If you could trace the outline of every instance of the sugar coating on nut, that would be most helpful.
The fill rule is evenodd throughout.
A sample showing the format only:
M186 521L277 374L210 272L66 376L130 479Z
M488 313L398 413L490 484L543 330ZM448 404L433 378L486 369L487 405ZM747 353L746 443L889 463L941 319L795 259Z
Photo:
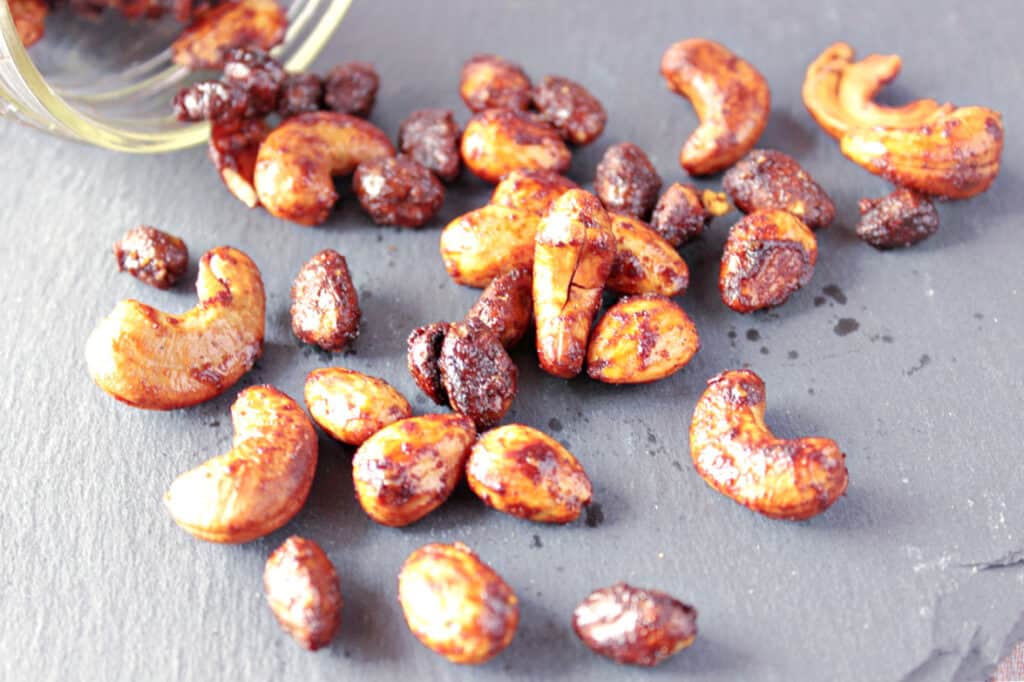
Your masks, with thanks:
M678 296L685 293L689 280L689 272L687 264L674 248L649 226L641 221L628 216L610 213L611 229L616 241L616 253L606 284L607 289L626 294L639 294L654 293L669 296Z
M366 118L372 111L379 86L379 76L371 64L363 62L351 62L335 66L323 80L324 102L329 109L341 113Z
M371 436L389 424L412 416L411 407L405 398L389 384L382 379L341 367L328 367L314 370L308 374L304 389L305 402L312 418L322 429L334 438L349 445L359 446Z
M476 55L464 64L460 78L460 94L467 107L474 112L480 112L492 108L497 108L524 111L529 108L531 101L531 82L520 66L495 55Z
M533 103L542 118L553 126L567 142L577 145L589 144L599 137L603 131L607 120L607 115L602 105L586 88L572 80L557 76L546 76L533 92Z
M283 118L287 118L301 114L320 110L323 88L322 80L316 74L306 73L304 74L289 74L284 80L280 88L277 112Z
M316 345L326 351L337 352L345 349L358 335L361 313L356 289L352 282L345 258L335 251L328 249L319 253L303 265L293 283L291 290L291 321L293 333L304 342Z
M374 159L358 165L353 176L353 189L362 207L376 224L415 228L425 225L437 212L443 203L445 195L444 187L434 174L414 160L407 157Z
M172 61L193 70L221 68L226 51L235 48L255 48L266 51L278 44L284 39L288 21L284 8L274 0L232 0L195 13L191 22L171 45Z
M496 185L490 201L492 205L524 211L535 215L538 219L545 214L553 202L570 189L578 189L579 185L570 179L554 171L541 169L517 169L508 174Z
M445 336L450 326L449 322L437 322L413 329L407 341L407 365L410 373L420 390L435 403L446 407L449 403L448 395L441 378L439 360Z
M934 205L927 196L906 188L898 188L888 195L877 199L860 199L859 206L861 217L856 230L857 237L877 248L884 249L910 246L925 239L936 232L939 227L939 215Z
M261 117L277 110L283 84L287 81L288 76L281 64L260 49L235 48L227 51L223 58L222 74L219 80L201 81L178 91L172 103L176 117L182 121L196 121L207 120L223 124L236 123L243 120Z
M650 160L639 146L627 142L608 147L598 166L594 184L595 192L609 211L619 213L643 220L647 219L657 200L662 181Z
M488 109L473 116L467 124L461 140L460 150L463 161L468 169L483 180L496 183L509 173L519 169L547 170L561 173L568 169L571 162L571 152L559 134L547 124L524 112L508 109Z
M510 407L517 393L518 381L518 371L498 337L486 327L461 323L452 323L446 332L438 361L440 376L451 407L456 411L469 417L478 430L484 430L498 423Z
M532 272L530 268L516 268L494 278L483 291L480 297L467 314L465 322L471 326L479 324L489 329L507 349L513 347L525 334L532 320Z
M224 124L214 123L211 128L208 150L209 157L218 171L222 180L232 194L248 207L252 208L258 205L259 201L253 183L255 165L260 145L269 133L269 127L262 118L241 120Z
M670 185L662 194L653 211L650 224L653 229L674 247L678 247L700 236L710 221L711 216L704 206L697 188L692 185L677 182Z
M434 173L443 181L450 182L458 176L461 166L459 150L460 130L451 111L443 109L421 109L413 112L401 123L398 138L399 151L407 155Z
M756 149L752 151L726 172L723 178L723 186L737 207L745 213L770 209L786 210L799 218L812 230L827 227L835 218L835 206L828 194L793 158L777 150Z
M316 542L296 536L291 536L271 554L266 563L263 576L264 588L269 607L283 629L304 648L313 651L328 645L340 628L343 602L338 578L334 565Z
M128 273L143 282L160 289L166 289L172 287L184 273L188 264L188 250L183 240L153 227L144 225L129 230L114 245L113 249L119 271Z

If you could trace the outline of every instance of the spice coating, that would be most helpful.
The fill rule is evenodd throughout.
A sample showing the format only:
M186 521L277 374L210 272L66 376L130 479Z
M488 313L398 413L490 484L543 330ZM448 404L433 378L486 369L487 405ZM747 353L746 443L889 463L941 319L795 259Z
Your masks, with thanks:
M356 289L352 282L345 257L332 250L327 249L317 254L301 268L291 287L291 322L293 333L304 342L316 345L329 352L338 352L345 349L358 335L361 313Z
M165 289L173 287L186 270L188 263L188 250L183 240L153 227L143 225L130 230L115 243L113 249L119 271L126 272L143 282L159 289Z
M377 159L360 163L353 176L353 189L362 207L377 224L414 228L422 226L431 220L443 203L445 195L444 187L434 174L411 158L403 156Z
M333 67L323 80L324 104L333 111L366 119L372 111L379 86L379 76L371 64L363 62L350 62Z
M637 294L654 293L666 296L679 296L685 294L689 281L689 272L687 264L674 248L649 226L641 221L628 216L610 213L611 229L617 244L615 257L606 284L609 290L625 294Z
M449 399L440 374L439 360L445 336L450 326L449 322L438 322L415 328L407 339L407 365L410 373L420 390L435 403L442 406L448 406Z
M292 636L303 648L313 651L328 645L340 628L343 603L338 576L333 564L316 542L292 535L271 554L266 563L263 576L264 588L269 606L282 628Z
M467 314L465 322L471 326L479 324L490 330L501 342L505 348L511 348L524 336L532 320L532 272L530 268L518 268L496 276L485 288L480 297Z
M410 405L400 393L384 380L341 367L329 367L312 370L307 376L304 388L304 396L307 407L314 421L333 438L350 445L359 446L375 433L391 423L413 416Z
M830 197L793 158L777 150L753 150L728 171L723 176L723 186L737 207L746 214L760 210L778 209L790 212L812 229L826 228L835 218L835 206Z
M258 119L246 119L224 124L214 123L211 128L208 150L209 157L218 171L222 180L232 194L248 207L252 208L258 205L259 201L253 184L254 169L260 145L269 133L269 128L264 120Z
M607 210L643 220L647 219L655 205L662 185L662 181L650 160L639 146L626 142L609 147L598 164L594 183L595 191Z
M460 148L462 159L468 169L483 180L496 183L509 173L518 169L550 170L560 173L568 169L571 161L571 152L557 132L545 123L524 112L507 109L489 109L474 115L467 124L461 140Z
M474 326L464 323L451 323L445 335L438 361L441 379L451 407L456 411L469 417L478 430L484 430L498 423L510 407L517 393L518 381L518 371L498 337L486 327Z
M670 185L660 197L653 211L650 224L651 228L673 247L678 247L702 235L713 216L706 208L696 187L678 182Z
M884 249L910 246L935 233L939 227L939 214L932 202L926 196L907 188L898 188L890 194L878 199L861 199L859 206L861 217L855 233L858 237L877 248Z
M288 20L285 10L274 0L229 0L193 13L191 22L171 45L172 61L193 70L222 68L226 51L235 48L255 48L266 51L280 43L284 38Z
M467 107L474 112L480 112L492 108L498 108L524 111L529 108L531 101L531 82L520 66L498 56L485 54L474 56L464 64L460 77L460 94Z
M599 100L581 85L569 79L557 76L546 76L533 92L533 104L540 114L541 118L553 126L566 141L580 146L589 144L598 138L603 131L607 120L607 115Z
M289 74L280 85L277 113L283 118L288 118L304 113L319 111L323 90L322 80L315 74L305 73L307 74Z
M437 175L442 181L451 182L458 176L461 169L461 161L459 153L460 130L451 111L443 109L420 109L413 112L401 123L398 136L398 145L400 152L408 156Z

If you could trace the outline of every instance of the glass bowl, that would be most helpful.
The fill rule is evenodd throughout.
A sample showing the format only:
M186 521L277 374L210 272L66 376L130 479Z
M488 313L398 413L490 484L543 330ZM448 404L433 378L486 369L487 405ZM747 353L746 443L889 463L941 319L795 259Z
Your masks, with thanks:
M6 0L0 0L0 114L56 135L115 150L139 153L166 152L200 144L208 138L208 123L188 124L177 122L171 114L171 98L183 84L201 77L171 62L169 46L184 26L169 16L159 20L129 20L114 11L107 11L97 20L84 20L65 8L48 15L45 36L28 50L23 47L13 23ZM282 0L288 9L289 25L284 42L271 51L290 72L306 69L325 45L350 6L350 0Z

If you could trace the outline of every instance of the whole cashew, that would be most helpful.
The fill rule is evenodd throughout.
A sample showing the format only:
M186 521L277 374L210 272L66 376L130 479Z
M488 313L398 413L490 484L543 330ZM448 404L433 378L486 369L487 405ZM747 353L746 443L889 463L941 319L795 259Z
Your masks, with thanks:
M727 168L741 158L754 146L767 124L771 106L769 86L763 76L750 64L719 43L703 39L689 39L674 44L663 54L660 69L670 89L690 100L702 123L685 143L680 153L680 164L690 175L709 175Z
M164 496L165 505L177 524L199 539L222 543L243 543L266 535L287 523L304 505L314 476L318 455L318 443L315 429L303 410L289 397L271 386L263 385L248 388L241 392L231 408L232 420L235 432L232 449L177 477Z
M143 409L165 410L190 406L212 399L236 383L262 353L265 323L265 295L259 269L247 255L230 247L218 247L206 253L200 260L196 287L200 304L182 315L167 314L135 300L122 300L93 332L86 343L86 360L91 377L105 391L118 400Z
M713 377L696 405L690 429L690 448L695 467L708 485L746 507L772 518L795 520L807 519L826 510L846 491L848 480L845 457L833 440L817 437L788 440L777 438L764 423L766 396L764 383L754 372L747 370L730 370Z
M304 114L290 118L272 132L260 146L254 173L254 184L260 203L273 215L304 225L315 225L324 222L337 199L333 176L351 174L361 162L394 156L396 151L385 133L365 120L345 114L321 111Z

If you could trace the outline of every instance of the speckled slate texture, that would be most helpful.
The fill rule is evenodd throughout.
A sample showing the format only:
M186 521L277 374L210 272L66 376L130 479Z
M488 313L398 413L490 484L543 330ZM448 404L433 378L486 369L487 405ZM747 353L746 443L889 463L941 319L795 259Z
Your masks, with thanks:
M243 208L221 187L202 150L148 158L118 155L52 139L3 122L0 357L5 363L0 390L1 677L5 680L425 679L480 680L981 680L1024 634L1024 508L1021 493L1024 291L1021 243L1024 59L1018 28L1024 16L1018 2L593 2L357 1L317 67L356 57L376 62L384 82L372 120L390 132L415 107L448 106L466 120L456 87L459 64L476 51L494 51L520 61L535 78L555 72L583 81L606 104L611 122L600 142L575 154L571 176L586 183L606 145L630 139L648 150L666 182L683 179L675 154L696 123L688 103L667 91L657 71L661 52L675 40L697 35L719 39L756 64L773 87L773 115L761 143L793 154L836 198L840 218L820 237L821 255L812 284L777 311L744 317L726 310L716 295L717 260L730 220L720 220L703 240L684 249L694 280L682 303L700 327L704 349L682 373L652 386L621 388L544 377L526 347L515 353L523 379L510 419L551 431L577 454L594 480L596 504L587 518L567 527L534 526L486 509L465 489L420 524L399 531L372 524L353 501L348 449L322 438L322 457L310 501L294 522L270 537L239 547L200 543L173 525L159 499L174 475L229 447L229 408L236 391L192 410L146 413L117 404L93 386L85 372L82 347L89 330L120 298L133 297L180 312L193 304L194 259L211 246L230 243L247 251L263 270L269 298L266 355L241 385L267 381L298 397L308 370L336 363L385 377L428 412L404 368L404 338L416 324L461 316L477 295L448 281L437 253L438 230L449 219L484 202L489 188L467 177L453 189L439 219L420 232L376 228L348 198L324 228L303 229ZM1001 109L1008 132L1002 174L990 192L972 201L941 205L941 233L912 250L879 254L853 237L857 199L887 192L887 185L846 160L806 113L798 95L805 67L826 45L843 38L860 52L899 52L906 71L884 97L891 103L922 96ZM686 428L704 381L719 370L750 364L768 383L768 421L783 435L827 434L848 452L850 491L828 514L802 524L760 518L710 490L690 466ZM465 541L507 578L522 599L522 626L509 651L480 669L454 667L421 646L406 629L395 596L395 575L407 554L425 542ZM590 589L620 580L665 590L698 607L700 635L693 647L654 671L620 669L584 650L569 628L570 610ZM306 654L279 630L264 602L260 578L266 556L291 532L316 539L339 567L346 602L343 631L329 650ZM326 246L347 255L365 312L362 334L352 354L329 357L299 345L288 330L288 288L301 263ZM177 291L157 292L116 271L108 247L122 231L144 221L185 237L193 254L192 270Z

